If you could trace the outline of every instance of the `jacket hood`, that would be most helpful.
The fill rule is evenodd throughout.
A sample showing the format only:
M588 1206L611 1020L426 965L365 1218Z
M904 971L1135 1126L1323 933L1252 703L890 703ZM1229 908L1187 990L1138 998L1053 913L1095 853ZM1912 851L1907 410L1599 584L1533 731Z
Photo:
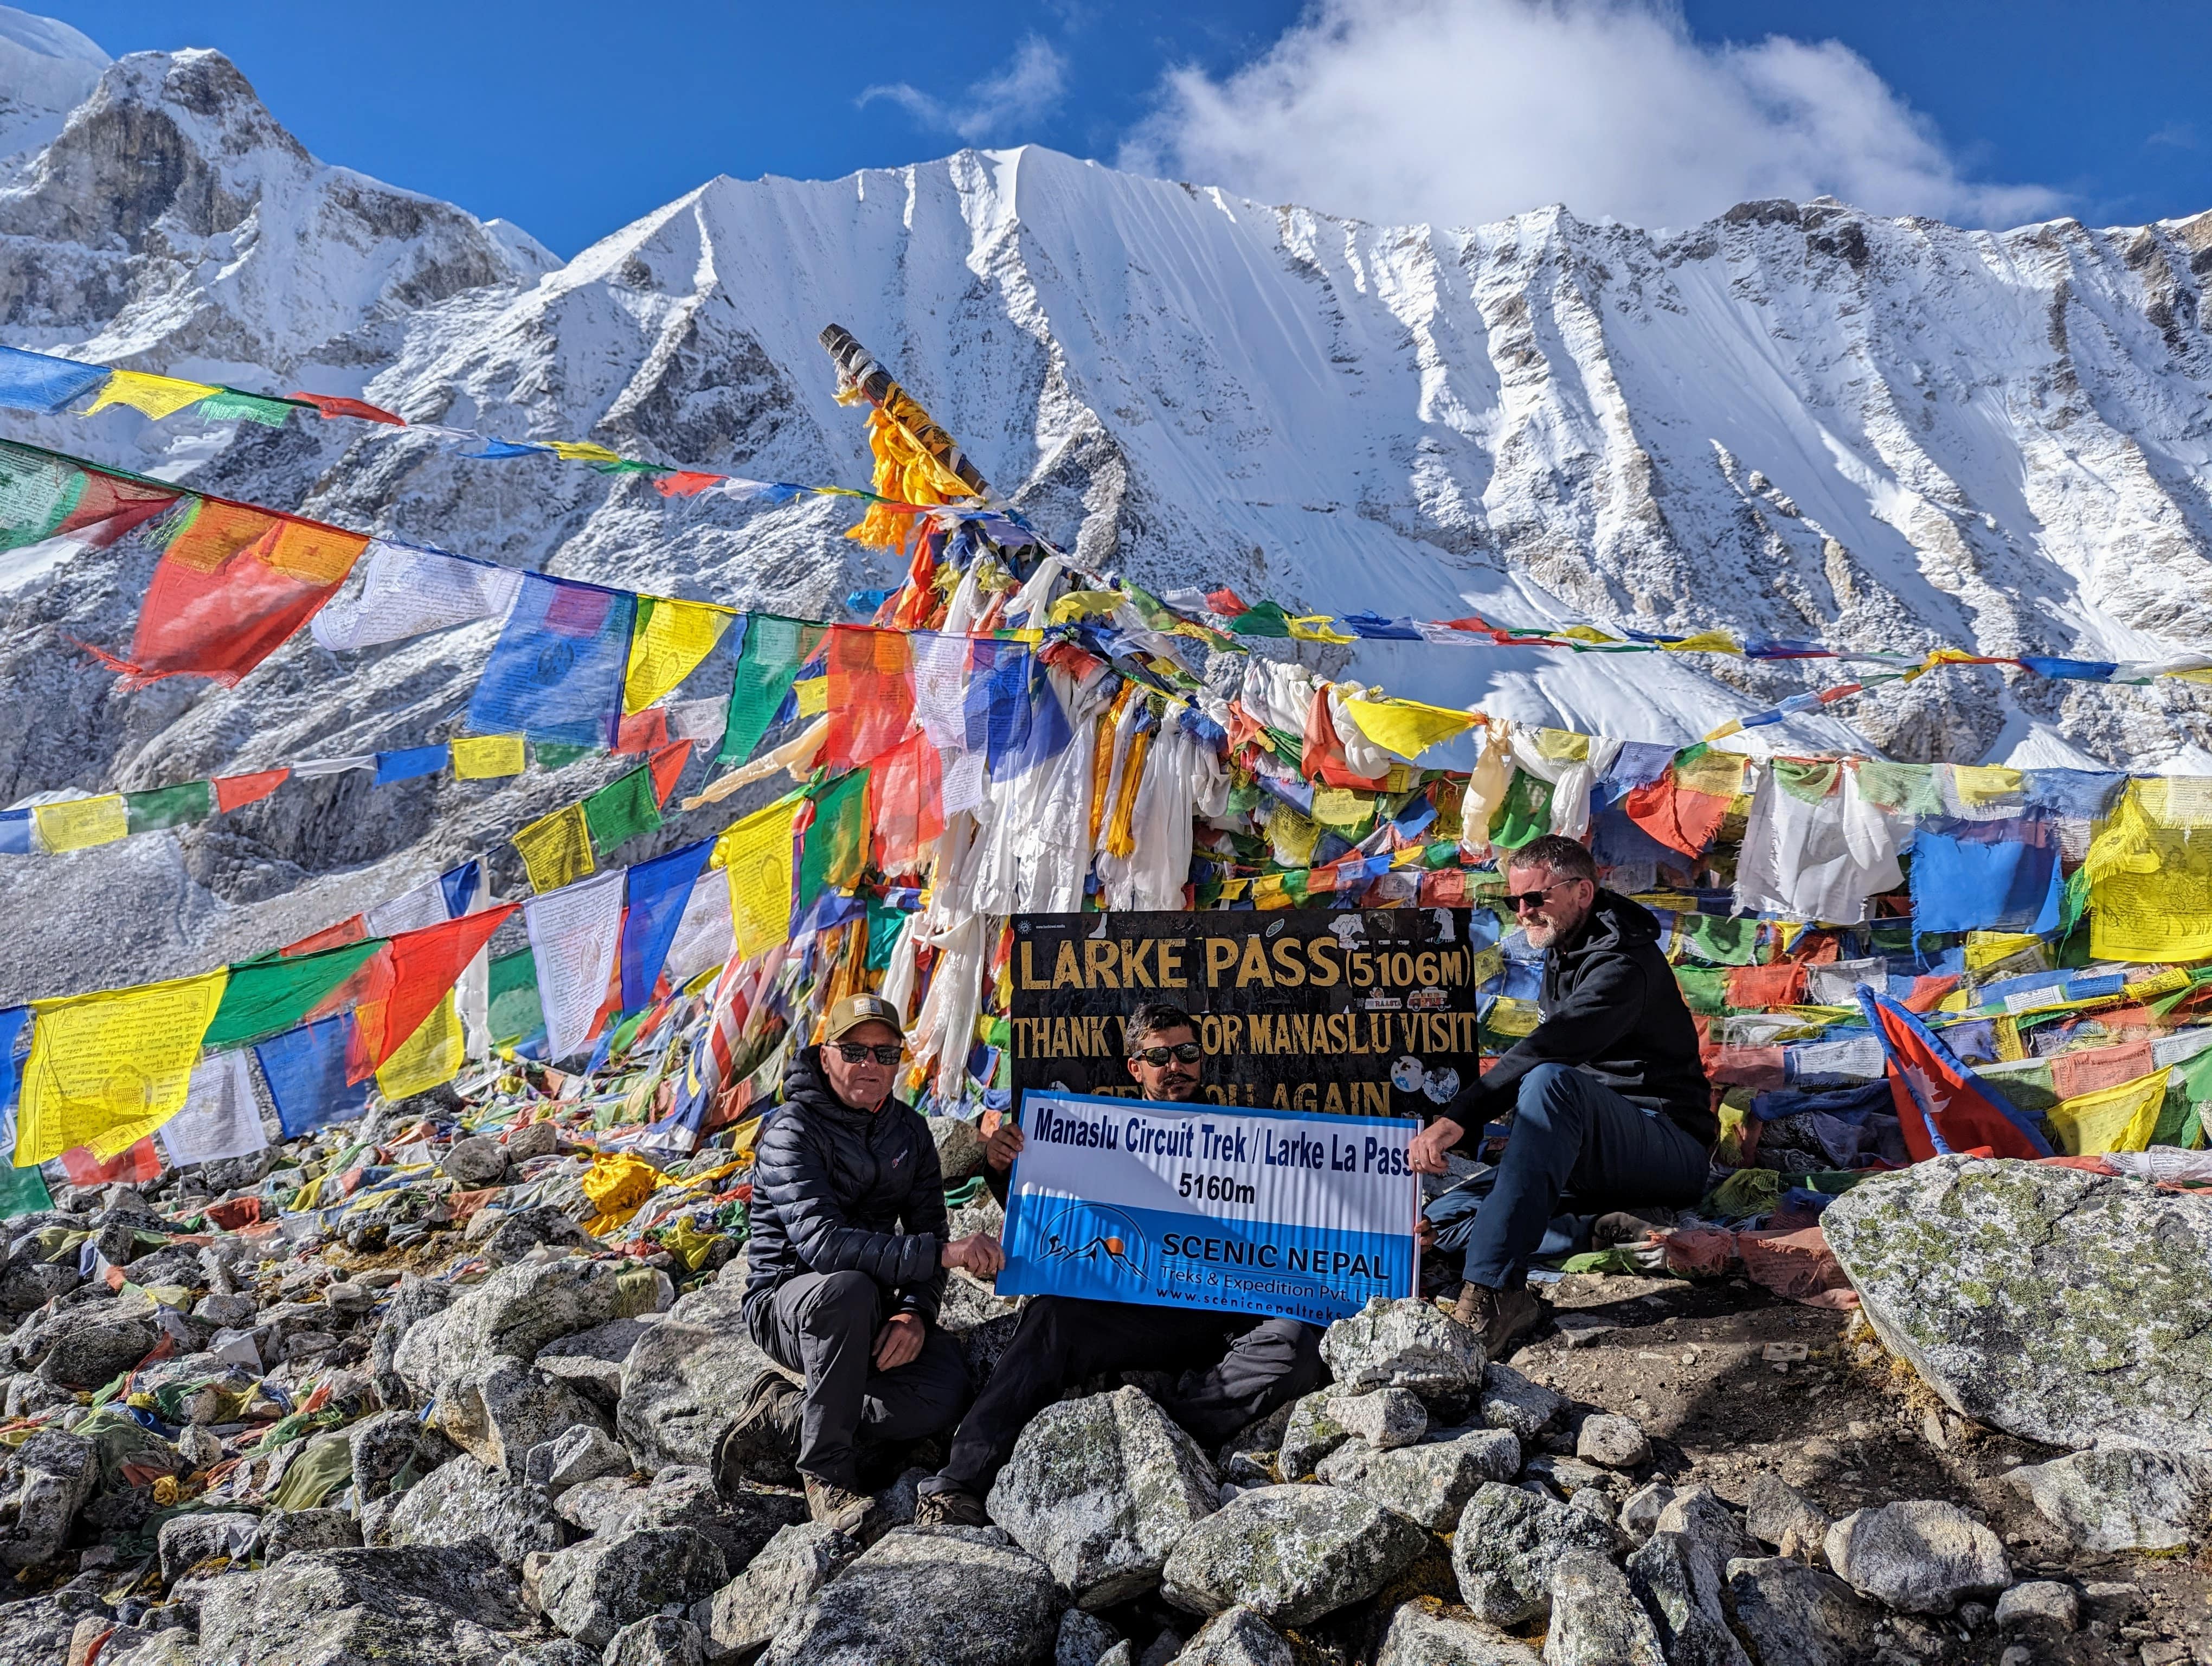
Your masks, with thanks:
M856 1109L842 1101L832 1087L822 1066L819 1044L812 1044L793 1052L787 1062L781 1085L784 1101L802 1103L817 1113L851 1119L856 1126L864 1126L883 1112L904 1104L894 1092L874 1114Z
M1639 944L1657 942L1661 933L1660 922L1648 908L1607 889L1598 889L1590 915L1579 939L1563 952L1576 955L1592 949L1626 948Z

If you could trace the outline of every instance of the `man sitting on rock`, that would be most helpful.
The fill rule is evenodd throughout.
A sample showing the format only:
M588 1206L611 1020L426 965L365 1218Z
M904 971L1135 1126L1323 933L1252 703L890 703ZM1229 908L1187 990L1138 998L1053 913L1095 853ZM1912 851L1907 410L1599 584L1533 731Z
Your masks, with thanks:
M1532 945L1546 950L1537 1025L1413 1140L1409 1157L1418 1173L1443 1174L1448 1149L1477 1155L1489 1118L1510 1108L1514 1116L1493 1184L1469 1231L1455 1318L1481 1333L1492 1359L1538 1322L1540 1306L1525 1287L1527 1263L1540 1244L1564 1193L1587 1208L1620 1210L1694 1203L1703 1194L1717 1126L1699 1053L1698 1031L1658 944L1659 923L1647 909L1598 885L1592 856L1579 842L1547 834L1513 854L1507 865L1508 903Z
M987 1280L1004 1263L998 1243L987 1233L951 1239L937 1151L923 1117L890 1094L902 1048L897 1009L882 997L860 994L832 1006L822 1044L799 1050L784 1075L784 1100L761 1134L755 1161L744 1318L752 1340L778 1363L805 1375L804 1394L780 1373L764 1372L751 1383L744 1409L717 1455L716 1478L726 1491L758 1470L765 1479L796 1462L813 1519L849 1532L860 1524L871 1502L860 1490L857 1442L920 1440L951 1426L969 1395L960 1349L934 1323L949 1268L962 1267Z
M916 1519L921 1524L986 1525L983 1498L1029 1420L1070 1385L1102 1373L1135 1370L1180 1371L1182 1375L1164 1408L1209 1450L1282 1403L1312 1389L1321 1376L1321 1328L1284 1317L1255 1322L1249 1315L1046 1295L1029 1301L1014 1336L953 1438L949 1460L939 1474L922 1483ZM1199 1099L1204 1055L1188 1013L1164 1002L1139 1006L1125 1022L1128 1069L1146 1100L1189 1103ZM1024 1140L1011 1121L994 1133L986 1149L988 1182L1004 1201L1006 1172Z

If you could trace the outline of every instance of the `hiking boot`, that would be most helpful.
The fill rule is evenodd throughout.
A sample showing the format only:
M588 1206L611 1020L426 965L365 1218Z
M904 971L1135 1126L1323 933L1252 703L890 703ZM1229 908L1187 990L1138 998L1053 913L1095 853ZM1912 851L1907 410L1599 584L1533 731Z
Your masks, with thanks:
M739 1416L716 1449L714 1474L716 1487L725 1496L733 1494L747 1481L779 1484L790 1479L799 1444L803 1393L780 1373L763 1372L755 1381Z
M809 1474L804 1476L805 1492L811 1519L843 1534L856 1534L874 1504L872 1499Z
M964 1489L953 1488L918 1496L915 1520L915 1526L984 1527L991 1525L982 1500Z
M1480 1334L1488 1359L1500 1360L1518 1339L1536 1327L1543 1316L1540 1303L1525 1288L1506 1291L1494 1290L1472 1282L1463 1283L1452 1316L1457 1322Z
M1654 1209L1648 1212L1615 1211L1597 1216L1591 1227L1592 1247L1600 1250L1618 1246L1641 1247L1653 1233L1671 1230L1675 1224L1673 1211Z

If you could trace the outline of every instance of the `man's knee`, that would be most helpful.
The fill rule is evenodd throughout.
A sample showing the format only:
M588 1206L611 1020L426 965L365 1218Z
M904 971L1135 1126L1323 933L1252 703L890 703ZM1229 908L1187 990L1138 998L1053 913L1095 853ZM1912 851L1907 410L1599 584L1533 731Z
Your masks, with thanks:
M1582 1114L1585 1100L1581 1091L1584 1079L1571 1067L1547 1061L1530 1067L1517 1084L1514 1134L1516 1138L1524 1131L1579 1133L1585 1118Z
M860 1323L873 1323L880 1306L880 1292L873 1280L861 1272L846 1270L823 1275L806 1299L801 1316L801 1329L816 1335L843 1330Z

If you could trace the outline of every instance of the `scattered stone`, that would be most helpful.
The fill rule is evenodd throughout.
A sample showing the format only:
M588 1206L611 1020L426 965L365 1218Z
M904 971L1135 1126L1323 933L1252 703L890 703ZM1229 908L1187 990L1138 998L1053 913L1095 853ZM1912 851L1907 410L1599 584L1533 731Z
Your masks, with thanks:
M159 1563L163 1584L172 1584L188 1570L216 1558L240 1561L246 1556L260 1532L260 1519L252 1513L240 1511L208 1511L175 1517L162 1523L156 1535Z
M629 1451L597 1425L588 1423L575 1426L529 1449L524 1467L525 1478L555 1496L576 1484L607 1476L629 1474L633 1468Z
M1138 1389L1128 1386L1112 1393L1045 1407L1027 1426L988 1496L988 1514L1021 1546L1044 1561L1079 1607L1094 1611L1144 1594L1156 1585L1170 1554L1191 1528L1215 1511L1220 1487L1211 1464L1193 1440Z
M1492 1482L1479 1488L1461 1515L1453 1540L1452 1563L1464 1602L1482 1619L1499 1626L1513 1626L1548 1612L1552 1570L1561 1557L1578 1549L1611 1554L1617 1537L1612 1527L1588 1513L1517 1487Z
M288 1511L273 1510L263 1517L256 1556L266 1566L292 1555L309 1552L357 1547L362 1542L357 1521L343 1509L325 1507Z
M1870 1657L1876 1616L1856 1598L1849 1586L1835 1576L1787 1558L1738 1560L1728 1565L1729 1603L1741 1633L1763 1666L1860 1666Z
M519 1587L484 1546L463 1545L447 1547L354 1548L304 1553L270 1567L210 1581L199 1591L199 1660L207 1666L230 1666L231 1663L375 1662L383 1666L493 1666L510 1646L505 1636L526 1624Z
M1299 1626L1370 1596L1413 1563L1429 1543L1425 1531L1411 1520L1346 1490L1316 1484L1266 1487L1242 1494L1187 1532L1169 1557L1161 1579L1162 1594L1175 1606L1201 1614L1217 1614L1241 1602L1278 1626Z
M1240 1606L1224 1611L1208 1620L1173 1657L1174 1666L1294 1666L1291 1645L1251 1608Z
M1292 1403L1276 1457L1280 1476L1286 1481L1296 1481L1315 1473L1319 1462L1352 1437L1350 1431L1334 1420L1328 1409L1334 1395L1322 1391L1306 1395Z
M1758 1557L1760 1548L1725 1503L1707 1486L1677 1492L1662 1510L1656 1523L1656 1531L1681 1534L1705 1547L1723 1569L1729 1561Z
M2159 1551L2185 1547L2203 1536L2212 1502L2212 1460L2186 1453L2154 1452L2132 1446L2109 1446L2070 1454L2051 1462L2014 1468L2004 1479L2027 1493L2038 1509L2079 1548L2094 1551Z
M1632 1594L1624 1573L1605 1554L1590 1551L1569 1551L1553 1565L1550 1581L1550 1619L1543 1657L1547 1666L1669 1666L1651 1620Z
M1322 1462L1316 1473L1320 1481L1356 1493L1432 1530L1449 1530L1478 1487L1489 1481L1511 1481L1520 1470L1520 1441L1500 1429L1446 1432L1435 1440L1394 1450L1378 1450L1363 1440L1349 1441Z
M1046 1566L993 1529L902 1529L894 1530L842 1568L775 1638L763 1657L763 1666L1027 1666L1051 1651L1065 1601Z
M542 1205L501 1213L480 1245L483 1256L496 1267L517 1262L540 1246L596 1250L598 1242L567 1215L550 1206Z
M1122 1639L1108 1622L1073 1607L1061 1616L1051 1666L1098 1666L1102 1658Z
M1830 1519L1805 1497L1772 1472L1763 1472L1753 1477L1747 1489L1745 1528L1752 1538L1775 1549L1780 1555L1799 1557L1821 1551Z
M1943 1156L1873 1178L1841 1196L1820 1218L1823 1231L1884 1345L1907 1361L1960 1415L2024 1438L2075 1450L2121 1441L2168 1453L2212 1453L2212 1421L2203 1417L2203 1383L2212 1377L2212 1330L2200 1316L2212 1309L2212 1201L2129 1177L2022 1162Z
M602 1666L703 1666L707 1652L701 1628L687 1620L667 1614L653 1614L623 1626L605 1646Z
M1428 1398L1480 1388L1486 1364L1480 1337L1424 1299L1375 1298L1358 1313L1331 1324L1321 1347L1340 1394L1355 1394L1375 1389L1401 1388Z
M985 1143L975 1123L957 1116L933 1116L926 1120L935 1142L945 1185L950 1187L983 1173L987 1165Z
M1565 1398L1510 1366L1493 1362L1486 1367L1478 1411L1479 1420L1487 1426L1509 1430L1525 1442L1533 1441L1563 1414L1568 1403Z
M1687 1535L1660 1530L1627 1560L1627 1584L1650 1616L1669 1666L1751 1666L1747 1657L1729 1626L1723 1599L1726 1563Z
M1995 1620L2000 1626L2013 1627L2032 1620L2047 1620L2069 1632L2075 1629L2079 1621L2079 1600L2075 1590L2062 1582L2036 1579L2012 1586L2000 1595L1995 1610Z
M65 1547L73 1524L100 1481L99 1451L91 1440L51 1427L33 1434L0 1463L0 1569L20 1572L58 1559Z
M519 1165L535 1158L555 1154L560 1146L560 1132L552 1122L540 1120L509 1128L504 1136L504 1142L510 1164Z
M1324 1404L1329 1419L1371 1447L1384 1450L1412 1445L1422 1439L1429 1429L1429 1414L1420 1400L1403 1389L1391 1388L1358 1395L1330 1396Z
M669 1527L627 1531L556 1553L547 1562L538 1584L546 1618L561 1632L590 1648L604 1649L619 1628L672 1605L684 1607L711 1596L727 1582L726 1566L720 1552L708 1538L687 1527Z
M1620 1509L1618 1518L1619 1525L1633 1538L1640 1541L1648 1538L1657 1528L1660 1517L1675 1496L1675 1488L1656 1481L1648 1483L1631 1494Z
M1651 1454L1650 1443L1642 1428L1633 1420L1615 1414L1595 1414L1585 1419L1577 1435L1576 1454L1580 1458L1615 1469L1631 1469L1649 1462Z
M860 1553L860 1545L833 1528L810 1521L781 1527L744 1569L705 1604L704 1625L709 1656L715 1658L756 1650L769 1642L836 1573Z
M577 1427L598 1427L601 1415L596 1406L561 1379L514 1358L490 1357L455 1372L440 1383L434 1400L434 1414L441 1432L456 1444L489 1465L522 1474L526 1455L534 1447Z
M507 1175L508 1152L494 1137L477 1135L454 1140L440 1162L441 1170L464 1189L477 1189L501 1184Z
M726 1494L718 1491L708 1471L695 1466L669 1466L641 1487L622 1476L581 1484L563 1493L554 1506L562 1516L597 1535L651 1528L682 1526L697 1530L717 1546L730 1567L743 1567L784 1527L808 1519L804 1498L798 1493L744 1487Z
M395 1410L370 1416L354 1425L347 1433L352 1456L352 1478L359 1496L364 1502L378 1499L392 1490L404 1490L454 1456L458 1450L445 1437L420 1422L411 1412Z
M1964 1598L1993 1596L2010 1584L2010 1567L1998 1537L1954 1505L1917 1499L1852 1512L1831 1526L1824 1543L1829 1567L1861 1594L1908 1613L1947 1614Z
M1538 1666L1540 1657L1525 1643L1461 1610L1447 1609L1434 1598L1406 1602L1397 1608L1375 1659L1375 1666Z
M639 1468L651 1474L672 1464L711 1466L719 1440L738 1417L750 1384L763 1372L778 1369L772 1359L750 1340L738 1319L719 1329L684 1322L673 1311L640 1339L624 1362L616 1430ZM793 1474L763 1479L796 1481Z
M568 1540L562 1524L542 1491L465 1454L441 1466L402 1495L386 1527L386 1536L395 1545L453 1546L480 1539L489 1544L503 1563L517 1566L530 1553L560 1551Z

